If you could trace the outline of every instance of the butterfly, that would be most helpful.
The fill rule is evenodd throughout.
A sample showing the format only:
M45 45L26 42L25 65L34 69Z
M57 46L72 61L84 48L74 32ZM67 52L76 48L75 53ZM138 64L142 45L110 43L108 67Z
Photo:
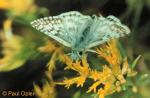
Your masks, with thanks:
M112 39L122 37L129 34L130 32L129 28L126 25L122 24L120 20L114 16L111 15L106 17L93 15L94 16L84 15L77 11L71 11L69 12L63 13L57 16L53 16L41 18L33 21L31 23L32 27L44 33L49 36L53 39L67 47L70 47L72 51L73 52L69 53L70 57L74 60L77 60L81 58L83 54L84 54L89 51L90 52L95 52L92 48L104 43Z

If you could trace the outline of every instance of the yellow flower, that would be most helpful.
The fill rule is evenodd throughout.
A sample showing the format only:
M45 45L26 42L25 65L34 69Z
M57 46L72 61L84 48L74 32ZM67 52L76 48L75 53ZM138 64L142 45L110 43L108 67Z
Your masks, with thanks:
M41 89L38 85L34 84L34 90L36 94L39 98L56 98L56 95L55 84L52 77L52 70L54 69L48 69L45 73L47 77L46 81L44 82L46 83L44 83L42 88ZM51 65L48 65L49 68Z
M63 52L63 47L59 46L56 45L56 43L50 40L45 42L47 43L45 45L38 48L39 51L42 52L51 54L51 57L48 63L47 64L49 72L52 72L55 68L55 64L57 60L63 61L66 57L64 53Z
M21 60L12 61L14 60L11 60L15 58L14 57L18 54L18 50L19 52L21 48L20 44L22 43L20 43L21 41L20 37L16 36L14 36L13 39L8 39L10 40L2 43L3 45L3 50L2 51L4 56L1 60L0 58L0 71L6 71L14 69L20 66L25 62Z
M103 67L103 72L93 71L91 73L90 79L91 77L92 79L96 80L96 83L95 81L91 87L90 85L88 92L87 90L88 93L92 91L95 91L93 92L99 94L100 98L105 98L103 97L107 94L113 93L115 89L113 89L111 88L110 90L110 85L111 87L115 86L113 85L116 80L115 77L114 77L112 72L110 68L109 69L106 65L104 66ZM102 85L102 87L98 88L98 86L99 86ZM104 85L104 89L103 87Z
M65 55L63 55L62 54L61 61L67 65L65 68L65 70L70 69L72 69L73 68L72 63L73 65L73 61L70 57L69 59L69 56Z
M108 90L110 89L110 84L109 83L105 83L104 85L104 89L102 89L102 88L98 90L98 92L99 98L105 98L106 95Z
M102 82L103 81L98 81L96 82L91 86L90 87L88 91L86 92L88 93L92 91L92 89L95 94L97 92L97 88Z
M56 98L55 84L54 86L54 84L47 81L42 88L42 90L38 85L34 84L34 90L36 94L39 98Z
M38 48L38 49L40 52L51 53L55 51L55 49L58 49L58 47L56 47L56 45L51 41L46 41L45 45Z
M2 9L6 9L10 7L9 5L10 5L8 0L1 0L0 3L0 8Z
M95 70L91 70L90 77L95 81L96 81L100 78L98 77L102 77L102 72L97 71Z
M66 63L67 67L66 65L65 70L69 70L70 69L75 71L79 73L79 76L69 79L65 78L63 82L59 82L56 84L62 85L66 85L64 86L68 88L73 84L77 84L77 87L81 86L82 88L83 86L83 85L90 71L89 66L86 59L86 56L83 57L82 62L78 61L77 60L74 64L73 61L70 57L66 56L68 55L64 55L60 58L62 58L62 62Z
M55 68L56 56L56 52L54 52L51 57L47 65L48 67L48 69L50 73L50 75Z
M67 56L65 55L61 57L63 58L62 60L66 65L65 70L73 70L77 72L79 76L74 77L69 79L67 78L66 78L61 82L56 82L56 84L63 85L68 88L72 85L76 83L78 88L79 86L83 87L83 85L87 79L88 78L94 80L93 84L91 85L87 91L87 93L92 92L97 93L99 96L99 98L103 98L107 95L111 94L117 91L121 91L121 85L125 83L126 81L124 77L124 75L125 75L130 72L131 69L129 68L127 58L123 59L122 59L120 54L115 40L113 40L104 45L99 49L97 49L97 51L100 57L102 57L109 63L109 67L108 65L102 65L104 70L100 71L93 69L91 69L88 62L87 61L87 57L85 56L79 61L73 62L73 60ZM123 67L121 70L121 66Z
M33 3L33 0L0 0L0 9L3 9L11 11L14 15L18 15L26 13L28 10L28 13L32 11L35 11L36 7Z
M82 76L79 76L77 79L76 83L78 88L79 86L83 87L84 82L85 84L86 77Z
M88 93L92 91L92 89L94 93L96 93L96 91L99 96L99 98L103 98L107 95L109 90L111 86L110 87L111 84L107 82L105 83L100 82L102 81L98 81L96 82L91 86L87 92ZM102 85L102 87L98 89L96 88L99 86ZM104 87L103 88L103 86L104 86Z
M16 54L18 54L18 53L21 49L21 42L22 40L19 36L15 35L12 34L11 29L12 20L9 20L9 19L5 21L4 24L4 31L2 32L2 36L0 37L4 37L0 39L2 39L2 48L3 48L2 52L4 56L4 57L0 59L0 71L6 71L14 69L20 66L25 62L21 60L15 60L15 61L11 59L15 58Z
M4 21L4 32L7 33L11 33L12 20L10 19L8 19Z
M98 49L97 48L97 52L100 54L98 55L102 57L110 64L111 68L111 69L116 78L122 83L125 83L126 82L123 75L124 72L123 71L122 73L121 66L122 62L124 65L124 62L126 66L128 63L129 62L126 62L122 59L118 49L117 47L117 43L116 40L111 40L111 41L106 44L108 45L104 45L102 48ZM124 68L123 70L124 71Z
M116 40L111 40L111 41L106 44L108 45L104 45L102 48L98 49L97 50L98 54L102 57L111 65L120 65L121 57L116 44Z
M87 75L88 77L89 71L90 71L89 66L87 62L86 56L83 56L82 61L77 61L74 63L73 64L73 60L67 56L65 55L64 54L63 59L64 57L63 62L66 63L67 67L66 65L65 70L71 69L77 72L81 75L86 77Z
M94 80L95 81L92 86L90 86L89 90L87 92L95 91L93 92L98 93L100 93L100 96L102 96L101 90L96 87L100 86L102 84L106 83L110 85L113 85L114 81L116 80L110 68L105 65L103 68L103 72L98 72L100 71L93 70L89 68L89 64L88 64L86 56L83 56L82 61L76 61L74 64L72 61L68 56L65 56L66 62L66 64L68 64L66 68L67 70L70 69L75 71L80 75L69 79L67 78L66 78L61 82L56 82L56 84L61 85L65 85L66 88L69 88L71 85L76 84L77 84L77 87L81 86L82 88L87 78L90 78ZM110 88L109 90L107 85L106 86L104 90L105 90L105 94L102 94L104 95L108 93L111 93L115 91L111 89ZM68 62L70 63L67 63Z
M79 73L79 76L69 79L65 78L63 82L59 82L56 84L62 85L66 85L64 86L68 88L73 84L77 84L77 87L81 86L82 87L86 79L89 75L90 71L89 66L86 59L86 56L83 57L81 62L79 61L75 61L77 62L73 63L72 58L71 60L68 56L64 56L64 57L66 60L66 64L68 64L66 68L64 69L68 69L66 70L70 69L75 71Z
M109 68L105 65L103 67L103 71L102 72L98 71L93 70L95 71L91 70L89 78L91 78L96 81L99 81L104 82L109 78L111 77L109 76L113 76L112 73L111 69ZM112 81L112 80L111 79L111 81Z
M56 84L61 85L65 85L66 88L69 89L71 85L76 84L77 84L76 87L80 87L79 86L83 87L83 85L86 79L86 77L80 76L72 78L69 79L67 78L63 78L65 79L61 82L56 82Z
M78 72L81 76L86 77L88 76L90 71L89 66L87 62L85 55L82 59L82 62L78 61L77 62L72 64L73 68L72 66L72 69Z

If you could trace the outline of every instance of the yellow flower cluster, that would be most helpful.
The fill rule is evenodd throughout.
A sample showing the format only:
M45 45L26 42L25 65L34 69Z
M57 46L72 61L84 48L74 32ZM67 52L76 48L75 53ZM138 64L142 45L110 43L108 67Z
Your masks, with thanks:
M41 89L38 85L34 84L34 90L36 95L40 98L56 98L56 94L55 85L52 78L50 73L48 72L46 73L48 77L48 79L44 84L42 88Z
M69 88L72 84L76 83L78 88L79 86L83 87L83 85L87 77L89 76L90 70L89 66L86 60L86 56L83 57L82 62L78 61L77 60L74 64L72 60L72 58L71 60L68 56L64 55L64 61L67 65L68 66L64 69L66 70L71 69L79 73L79 76L71 79L64 78L66 79L61 83L57 83L57 84L61 84L62 86L62 84L66 86L65 87Z
M55 98L56 94L55 93L55 88L53 84L49 84L51 83L47 81L44 85L42 89L37 85L34 85L34 89L36 94L39 98Z
M26 58L22 57L24 50L22 49L25 49L25 45L22 44L26 42L27 39L26 39L16 34L15 35L13 31L12 33L12 23L18 19L18 15L19 16L27 15L28 12L29 17L33 16L33 12L34 14L37 10L37 8L35 4L34 5L34 0L0 0L0 9L5 10L6 10L7 14L9 12L7 19L4 22L4 27L1 31L0 29L0 39L2 42L0 43L2 47L2 51L0 52L4 55L2 56L4 57L0 58L0 71L9 71L17 68L21 66L25 63L29 56L27 55L32 54L32 53L29 53L30 51L28 53L30 54L28 54L24 57ZM18 30L17 33L19 33ZM23 23L25 23L24 21ZM26 32L28 32L27 30ZM25 29L24 30L25 32Z
M21 15L25 13L30 11L31 13L31 11L34 12L36 8L36 7L33 2L33 0L0 0L0 9L8 10L12 12L12 14L16 16Z
M55 69L55 64L57 59L62 60L63 58L64 53L63 53L62 49L63 51L63 47L58 45L54 42L50 40L48 41L46 41L45 45L42 46L37 49L41 52L52 54L51 55L51 57L48 63L47 62L48 70L50 73Z
M4 24L4 29L1 33L2 37L1 35L2 39L1 37L2 41L2 48L3 48L2 52L4 56L4 57L0 59L0 71L7 71L17 68L23 64L25 62L21 60L14 60L11 58L15 58L15 57L21 49L21 44L22 40L21 37L17 36L18 35L13 35L11 31L11 28L12 20L9 19L5 21Z
M121 58L121 56L117 47L117 44L116 40L111 40L111 42L107 43L108 44L103 47L99 49L97 49L97 51L99 55L100 56L104 58L109 64L113 73L113 74L117 79L121 81L121 83L124 83L125 82L125 78L124 80L121 68L121 64L124 66L128 66L128 63L126 58L124 59Z
M43 52L47 53L52 54L51 58L47 64L48 69L45 73L48 79L49 80L46 80L41 89L37 84L34 84L34 89L35 93L38 97L39 98L56 98L55 82L54 82L52 77L52 73L55 68L55 65L58 54L62 54L61 49L62 48L57 47L56 44L55 45L52 41L48 41L44 46L39 47L39 49L37 49L41 52Z
M65 79L61 82L56 82L56 84L61 85L65 85L66 88L69 88L71 85L76 84L78 88L79 86L82 88L87 78L94 80L94 82L89 88L87 91L87 93L92 92L97 93L99 96L99 98L103 98L107 95L111 94L117 91L119 92L121 89L121 84L124 84L126 81L124 77L124 75L128 73L130 69L126 58L124 59L121 58L119 51L117 47L116 42L117 41L113 40L108 43L100 48L101 49L97 49L97 52L99 56L104 58L109 64L107 65L103 65L103 70L101 71L95 70L90 68L86 55L84 55L81 61L77 61L75 62L67 56L66 55L62 56L65 58L62 61L67 65L65 68L65 70L73 70L77 72L78 74L78 76L69 79L67 78L63 78ZM123 65L122 69L121 70L121 65Z

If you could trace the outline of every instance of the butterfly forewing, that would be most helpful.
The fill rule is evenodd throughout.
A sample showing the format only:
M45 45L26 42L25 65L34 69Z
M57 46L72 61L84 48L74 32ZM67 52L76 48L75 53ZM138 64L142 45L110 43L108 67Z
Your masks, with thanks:
M31 23L32 26L38 30L44 33L52 38L66 46L71 47L70 43L68 43L66 39L62 37L64 31L62 23L63 22L61 18L54 16L56 17L47 17L36 20L32 22ZM64 34L65 37L65 32Z
M64 13L57 16L49 17L42 18L34 21L32 22L31 23L32 26L38 30L39 30L52 38L64 45L68 47L72 47L76 44L77 40L79 40L82 35L82 30L83 32L82 28L82 26L84 30L84 27L87 21L89 21L91 18L88 16L83 15L80 13L75 11L71 11L73 12Z

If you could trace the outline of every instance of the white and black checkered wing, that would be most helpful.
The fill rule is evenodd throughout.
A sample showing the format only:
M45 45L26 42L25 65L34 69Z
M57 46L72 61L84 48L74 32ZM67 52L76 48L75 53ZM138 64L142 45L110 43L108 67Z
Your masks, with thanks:
M94 17L93 22L88 33L88 35L85 41L87 41L84 43L87 43L86 48L91 48L104 43L112 39L115 39L120 37L124 37L124 36L129 34L130 32L129 28L120 22L120 20L114 16L109 16L105 18L106 17L101 16L99 17L95 16L95 19Z
M80 13L75 11L71 11L71 12L64 13L57 16L52 16L39 19L35 20L32 22L31 23L32 26L38 30L44 33L52 38L65 46L69 47L73 47L74 45L80 37L81 36L83 31L86 27L87 22L89 22L91 18L88 16L83 15Z

